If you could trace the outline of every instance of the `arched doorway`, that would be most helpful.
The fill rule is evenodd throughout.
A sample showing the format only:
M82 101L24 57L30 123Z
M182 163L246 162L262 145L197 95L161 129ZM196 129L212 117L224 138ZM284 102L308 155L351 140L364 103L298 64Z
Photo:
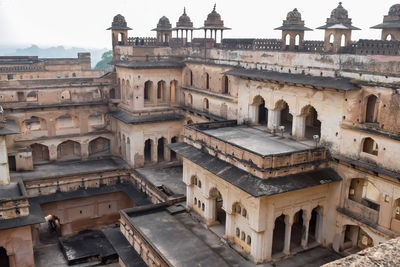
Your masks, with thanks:
M144 159L145 163L150 163L152 159L152 143L151 139L147 139L145 142L144 151Z
M89 156L99 156L106 155L110 153L110 140L106 138L100 137L97 138L89 142Z
M319 135L317 136L321 137L321 122L318 118L318 114L316 110L313 106L309 105L302 109L302 115L305 116L305 126L304 137L307 139L313 139L314 134L315 135Z
M171 160L175 160L177 159L176 152L171 150L171 155L170 153L171 157ZM175 136L171 138L171 143L177 143L178 138Z
M365 116L365 122L370 123L377 123L378 111L378 98L374 95L369 95L367 99L366 109Z
M6 249L4 247L0 247L0 266L8 267L10 266L9 263L9 258L7 254Z
M355 253L366 248L374 246L374 243L372 238L360 227L356 225L345 225L344 228L344 233L343 242L341 246L341 251L345 251L351 253Z
M225 226L226 218L226 214L223 208L223 199L221 194L216 188L212 188L210 192L210 196L215 202L215 212L214 217L216 222L218 222L222 225Z
M163 138L158 139L157 149L158 161L159 162L161 162L165 160L165 149L164 147L166 143L166 139L162 137Z
M267 123L268 115L268 110L265 106L265 102L263 98L259 95L253 99L253 102L250 108L250 121L256 124L265 124Z
M299 210L295 215L294 214L292 227L291 234L291 239L290 248L291 250L297 247L301 246L301 242L303 234L303 210Z
M311 213L311 217L309 223L309 229L308 240L308 244L311 244L315 242L320 242L320 236L322 225L321 226L322 220L322 207L320 206L318 206L314 208Z
M275 254L283 252L284 247L285 231L285 215L283 214L278 217L277 217L275 221L273 233L272 250L272 255Z
M81 148L80 143L79 143L75 141L70 140L63 142L57 146L57 159L60 160L80 159L81 157Z
M47 162L49 161L49 150L47 146L40 144L35 143L30 146L31 147L32 153L33 164L37 164Z

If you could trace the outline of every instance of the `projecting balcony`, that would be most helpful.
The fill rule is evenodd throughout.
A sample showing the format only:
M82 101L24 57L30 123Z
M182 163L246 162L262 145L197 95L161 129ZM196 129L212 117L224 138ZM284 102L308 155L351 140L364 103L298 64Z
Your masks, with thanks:
M308 143L300 142L277 135L271 134L253 127L242 125L237 125L236 121L220 121L222 122L203 123L187 125L184 130L184 134L185 142L199 149L204 149L211 155L218 157L218 158L261 178L267 178L277 176L281 176L313 170L320 164L323 164L326 160L326 150L322 147L317 147Z
M379 210L380 208L379 204L367 199L363 199L361 203L355 201L350 199L345 199L344 208L347 211L358 217L359 217L369 222L369 223L376 224L378 223L379 215Z

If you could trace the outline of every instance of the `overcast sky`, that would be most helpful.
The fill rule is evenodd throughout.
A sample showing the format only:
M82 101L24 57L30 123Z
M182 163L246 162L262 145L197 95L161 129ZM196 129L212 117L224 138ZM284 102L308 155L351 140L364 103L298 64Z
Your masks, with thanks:
M324 24L332 9L337 8L338 0L280 0L276 1L266 0L165 0L114 0L110 1L100 0L0 0L0 45L24 45L37 44L43 46L58 45L103 48L111 48L111 33L105 29L110 26L114 15L119 13L125 16L129 26L133 29L128 36L148 36L155 37L155 32L149 31L155 27L160 17L166 15L174 27L185 6L188 14L194 23L195 28L203 26L204 21L215 3L227 27L232 27L231 31L224 32L224 38L233 38L237 37L246 38L280 38L280 31L274 31L273 28L280 26L288 11L298 8L307 27L314 29ZM343 5L348 11L354 25L362 29L361 31L353 31L353 41L361 38L368 39L380 39L380 30L368 29L372 26L381 23L392 4L400 3L400 0L344 0ZM315 30L306 33L305 40L323 40L323 30ZM202 37L204 33L199 31L194 35Z

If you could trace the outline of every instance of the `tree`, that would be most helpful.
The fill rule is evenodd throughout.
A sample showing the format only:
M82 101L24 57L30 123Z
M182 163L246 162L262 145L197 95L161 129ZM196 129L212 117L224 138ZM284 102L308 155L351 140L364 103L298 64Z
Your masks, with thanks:
M108 64L112 59L113 55L112 50L111 50L104 53L103 52L102 59L96 64L95 69L111 69L112 67L112 66Z

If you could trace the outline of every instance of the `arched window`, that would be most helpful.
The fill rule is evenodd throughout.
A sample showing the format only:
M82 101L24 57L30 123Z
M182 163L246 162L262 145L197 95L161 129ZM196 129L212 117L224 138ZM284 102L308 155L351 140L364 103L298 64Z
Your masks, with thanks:
M198 184L197 184L200 189L202 186L201 180L198 180Z
M206 204L202 203L202 211L205 211L205 205Z
M298 33L295 38L295 46L299 46L300 42L300 36Z
M388 41L391 41L392 39L392 35L390 34L389 33L386 37L387 42Z
M190 69L190 86L193 86L193 73Z
M285 37L285 45L288 46L290 45L290 36L288 33Z
M377 157L378 153L378 145L372 138L368 137L364 139L363 143L363 147L362 151L369 154L376 155Z
M334 35L332 34L330 34L329 39L329 43L332 45L334 42Z
M229 92L229 80L227 76L225 74L222 79L222 93L224 94L228 94Z
M244 207L242 211L242 216L245 217L247 216L247 211Z
M236 228L236 236L239 237L240 237L240 229L238 228Z
M341 39L341 47L345 47L346 43L346 38L344 34L342 34Z
M251 238L249 234L247 237L247 243L246 241L247 245L251 245Z
M241 214L241 208L240 204L236 204L235 207L235 211L237 214Z
M195 196L194 200L194 204L197 205L197 198Z
M151 81L147 81L145 82L144 91L144 100L146 101L150 101L151 97L152 83Z
M165 99L165 87L166 89L165 81L159 81L157 84L157 99L161 101L164 101Z
M204 111L208 111L209 109L209 102L207 98L204 98L203 103L203 109Z
M210 89L210 77L208 73L205 73L205 85L206 89Z
M378 113L378 98L374 95L369 95L367 99L366 109L365 116L365 122L370 123L375 123L379 121L377 121Z
M244 240L245 242L246 234L243 230L241 233L241 239L243 242Z

